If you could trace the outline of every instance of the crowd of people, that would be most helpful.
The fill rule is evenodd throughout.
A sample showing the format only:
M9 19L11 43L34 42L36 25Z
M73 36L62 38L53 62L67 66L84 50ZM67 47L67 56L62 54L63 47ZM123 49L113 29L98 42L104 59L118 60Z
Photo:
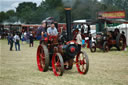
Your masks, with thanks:
M13 33L9 33L7 37L8 43L9 46L10 44L10 51L14 50L13 49L13 44L15 44L15 49L16 51L20 51L21 50L20 47L20 42L21 40L22 44L24 44L25 40L28 45L29 43L29 47L33 47L34 45L34 39L32 31L29 32L24 32L20 35L17 34L19 33L11 34ZM46 29L46 24L44 21L41 26L37 29L37 33L36 36L38 40L40 40L44 38L45 36L46 38L48 34L48 37L50 35L54 36L58 35L58 33L57 28L56 28L54 23L51 23L51 26Z
M21 40L23 45L24 44L25 40L28 45L29 43L29 47L33 47L34 45L34 39L32 31L29 32L24 32L19 36L17 33L13 34L10 33L7 38L8 42L8 45L10 45L10 51L14 50L13 49L13 42L15 45L15 49L16 51L20 51L21 50L20 47L20 42ZM38 27L37 31L36 36L38 40L44 39L44 37L51 36L57 36L59 34L57 30L57 28L56 28L54 23L51 23L51 24L47 29L46 24L47 23L43 22L42 23L40 27ZM82 40L83 40L81 35L81 31L80 30L76 36L76 42L78 43L79 49L80 51L81 49L81 47L83 43Z
M20 42L21 40L23 45L25 40L27 44L29 44L30 47L33 47L33 40L34 40L32 32L26 32L22 33L21 37L16 31L16 33L12 34L14 33L9 33L7 37L8 43L9 46L10 44L10 51L14 50L13 49L13 44L15 44L15 49L16 51L20 51L21 50L20 47Z
M14 50L13 49L13 43L15 43L15 49L16 51L20 51L20 38L18 34L16 33L13 37L13 34L9 34L7 38L8 40L8 45L10 45L10 51ZM18 49L17 50L17 48L18 48Z

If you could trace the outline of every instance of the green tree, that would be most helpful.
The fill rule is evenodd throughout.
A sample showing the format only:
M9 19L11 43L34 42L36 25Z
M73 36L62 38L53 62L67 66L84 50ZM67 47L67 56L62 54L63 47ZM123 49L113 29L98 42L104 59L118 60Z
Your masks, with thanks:
M46 1L42 1L41 6L40 4L39 9L41 9L45 12L42 14L43 18L41 19L44 19L48 17L54 17L57 21L62 22L64 22L65 18L64 20L64 9L63 5L62 0L44 0Z
M0 11L0 23L1 23L5 20L7 19L6 13L2 11L1 13Z
M16 15L16 12L13 10L8 10L6 13L7 18L6 21L10 22L14 22L18 21L18 19Z
M24 3L20 3L18 7L16 8L16 12L18 16L21 21L21 22L30 23L35 23L34 18L33 20L33 15L34 17L36 13L34 12L37 10L37 6L36 3L28 2L22 2Z
M101 4L96 0L76 0L76 1L72 9L72 18L73 20L82 19L95 19L96 17L96 15L99 10L99 8Z
M14 10L9 10L6 12L7 16L16 16L16 14Z

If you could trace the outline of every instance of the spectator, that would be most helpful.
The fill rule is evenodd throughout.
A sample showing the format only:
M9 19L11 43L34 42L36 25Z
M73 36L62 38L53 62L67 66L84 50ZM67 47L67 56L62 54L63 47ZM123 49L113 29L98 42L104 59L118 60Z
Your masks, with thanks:
M122 34L125 35L125 32L123 31L122 30Z
M81 34L84 34L84 30L85 28L83 23L81 26Z
M13 34L11 34L9 38L10 47L10 51L12 51L13 45Z
M89 34L89 49L92 45L92 34Z
M22 45L25 40L24 37L24 33L22 33L21 37L22 43Z
M26 43L29 44L30 40L29 41L30 34L31 33L27 32L26 37Z
M82 39L82 47L85 47L85 41L86 40Z
M27 33L25 31L24 34L24 38L26 42L26 37Z
M33 47L33 35L34 34L30 33L29 41L30 40L29 46L32 47Z
M78 51L81 51L82 39L81 32L79 31L76 37L76 41L78 44Z
M7 37L8 42L8 46L10 43L9 40L10 42L10 37L11 37L9 33Z
M16 33L14 37L15 46L16 52L17 50L17 45L18 47L19 52L20 50L20 39L18 35Z

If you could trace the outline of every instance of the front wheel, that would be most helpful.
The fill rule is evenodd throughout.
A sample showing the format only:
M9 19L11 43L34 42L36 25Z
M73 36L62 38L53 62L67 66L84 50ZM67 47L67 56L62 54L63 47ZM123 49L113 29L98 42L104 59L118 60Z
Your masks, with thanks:
M64 71L64 64L63 59L60 53L54 53L52 57L52 68L55 76L62 76Z
M89 61L88 57L86 53L81 51L81 52L78 53L76 57L76 65L77 69L80 74L86 74L88 72L89 66Z

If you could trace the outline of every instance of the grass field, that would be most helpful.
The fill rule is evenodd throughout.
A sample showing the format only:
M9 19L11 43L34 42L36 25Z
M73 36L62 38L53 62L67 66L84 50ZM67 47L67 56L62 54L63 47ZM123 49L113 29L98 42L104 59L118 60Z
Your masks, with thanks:
M87 52L89 59L90 65L88 73L85 75L81 75L78 73L75 64L72 70L65 71L64 75L62 77L58 77L54 76L53 71L43 72L38 71L36 61L36 52L38 44L38 43L36 40L34 47L30 48L26 42L23 46L21 43L21 51L15 51L14 47L13 46L13 51L9 51L9 45L7 45L7 41L5 40L0 40L0 85L128 85L128 51L117 51L113 50L108 52L109 53L103 53L102 51L98 50L99 51L95 53L91 53L89 49L85 48L86 49L82 49Z

